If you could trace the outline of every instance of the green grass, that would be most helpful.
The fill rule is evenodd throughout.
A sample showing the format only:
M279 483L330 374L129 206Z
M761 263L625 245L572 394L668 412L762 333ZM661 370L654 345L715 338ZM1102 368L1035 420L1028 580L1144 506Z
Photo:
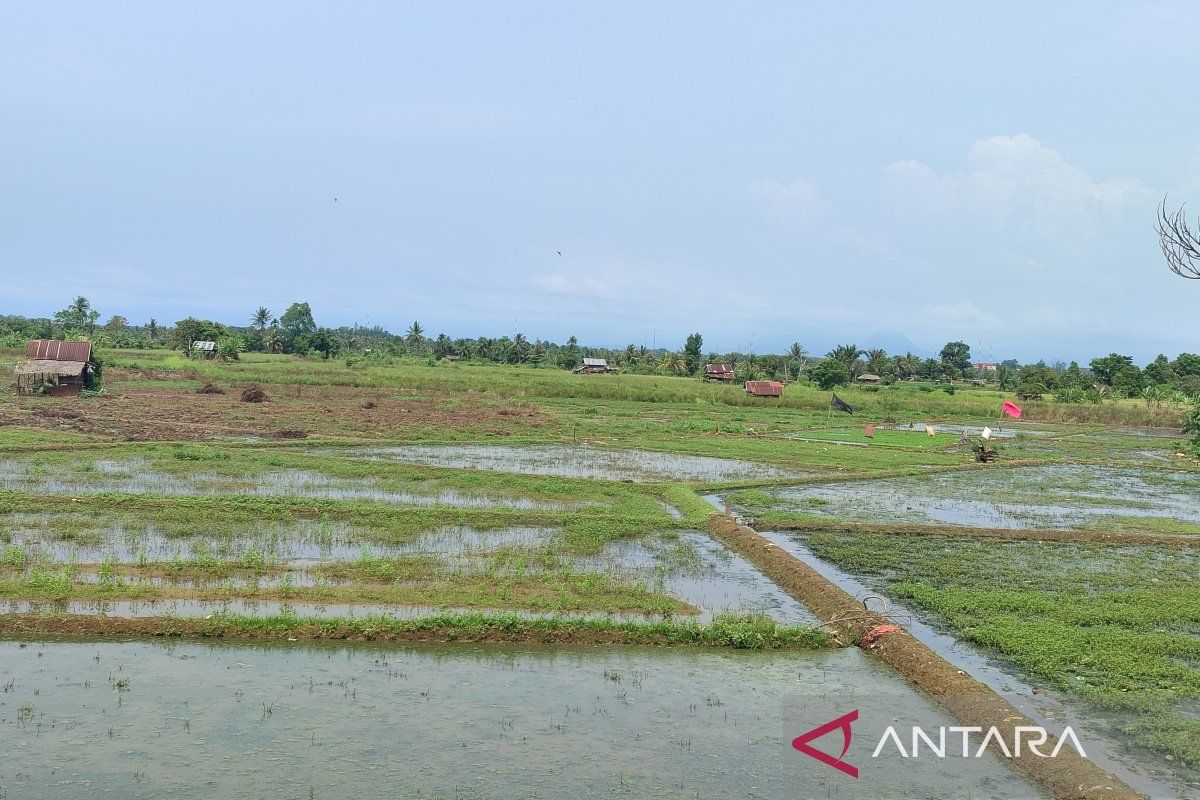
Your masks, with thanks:
M1116 724L1128 729L1138 743L1192 766L1200 766L1200 738L1186 744L1178 732L1195 726L1183 710L1200 696L1200 555L1187 550L1164 551L1144 546L1101 546L1039 542L989 542L938 537L899 538L870 534L813 533L804 538L813 552L908 606L925 613L956 636L997 653L1042 686L1077 695L1105 708L1124 707L1137 713Z

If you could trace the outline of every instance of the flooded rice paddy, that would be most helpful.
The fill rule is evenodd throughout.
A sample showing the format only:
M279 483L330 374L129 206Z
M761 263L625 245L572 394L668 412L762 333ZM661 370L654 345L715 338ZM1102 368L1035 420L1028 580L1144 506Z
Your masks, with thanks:
M858 797L863 785L791 749L791 739L827 719L823 706L846 702L883 710L870 723L882 730L886 720L917 720L927 726L955 724L892 672L855 649L783 655L753 652L475 646L372 647L39 642L0 642L6 682L0 698L0 791L13 798L224 798L370 796L416 798L730 798ZM873 797L1037 798L1037 791L995 758L905 760L890 752L871 760L873 738L860 733L845 759L860 765Z
M314 522L284 527L274 526L233 536L167 536L150 525L114 524L96 531L86 544L54 538L53 515L29 515L25 525L12 525L4 552L9 561L21 560L31 566L93 565L90 572L75 572L76 582L95 583L102 581L96 565L187 564L222 562L238 565L251 562L277 568L274 574L207 578L141 577L138 584L187 588L221 586L233 596L286 585L297 588L350 584L318 578L315 570L338 562L430 556L429 569L445 571L447 581L457 572L512 569L492 564L497 555L532 571L562 532L554 528L526 527L480 530L459 526L443 526L398 544L375 542L368 531ZM742 558L700 531L678 530L632 540L609 542L599 554L569 558L571 568L611 577L623 584L653 587L698 609L701 622L723 613L762 614L786 624L813 624L816 617ZM232 596L228 601L214 602L175 599L162 602L109 602L68 604L73 612L124 615L161 613L193 617L230 611L258 615L294 612L325 615L357 607L357 614L380 613L409 617L431 609L362 603L357 605L277 602Z
M726 482L753 479L769 479L797 477L799 473L761 464L730 459L625 449L613 449L584 446L533 445L520 447L488 445L406 445L391 447L361 447L326 451L343 457L391 461L422 465L565 477L624 480L639 482L682 481Z
M802 561L856 598L868 599L869 606L884 613L941 656L991 688L998 695L1039 724L1051 728L1069 724L1077 731L1087 731L1089 760L1114 773L1147 797L1198 797L1200 793L1189 786L1189 774L1164 764L1133 746L1121 729L1136 721L1136 714L1102 713L1079 698L1037 688L1037 680L1024 674L1017 666L993 653L956 638L932 615L917 612L888 597L889 581L879 575L857 576L816 555L806 543L803 533L766 531L759 532L777 546ZM1110 563L1085 550L1075 553L1072 570L1076 575L1103 581L1106 569L1115 574ZM1011 569L1021 571L1039 561L1044 570L1046 558L1032 547L1012 559ZM1178 554L1162 554L1162 567L1179 569ZM1057 575L1045 585L1072 583L1072 575ZM1030 582L1031 589L1037 587L1037 582Z
M81 495L111 493L168 496L208 496L229 495L280 498L319 498L335 500L368 500L418 507L450 506L458 508L540 510L562 510L579 507L584 504L537 500L520 497L501 497L476 495L450 490L426 493L390 490L371 478L342 478L308 470L282 469L261 472L249 477L234 477L204 472L183 477L151 469L147 463L138 458L116 461L91 461L92 470L82 471L62 466L50 466L15 460L0 461L0 489L55 495Z
M798 486L766 491L772 499L770 510L797 512L858 522L881 523L938 524L992 528L1076 528L1114 524L1136 528L1138 519L1169 519L1188 522L1200 522L1200 474L1070 465L979 470L867 481Z

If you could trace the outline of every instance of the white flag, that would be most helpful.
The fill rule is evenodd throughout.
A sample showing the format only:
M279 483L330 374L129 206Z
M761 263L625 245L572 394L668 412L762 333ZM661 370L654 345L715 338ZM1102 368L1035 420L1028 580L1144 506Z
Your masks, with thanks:
M984 440L990 440L992 433L990 427L984 427L982 431L981 436Z

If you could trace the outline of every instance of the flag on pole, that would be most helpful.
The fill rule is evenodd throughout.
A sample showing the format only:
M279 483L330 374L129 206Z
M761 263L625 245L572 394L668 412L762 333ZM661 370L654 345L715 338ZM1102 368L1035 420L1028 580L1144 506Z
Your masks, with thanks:
M853 414L853 409L844 401L835 394L837 393L833 393L830 403L831 408L851 414Z
M988 427L985 426L982 431L981 438L985 440L990 440L992 434L992 430Z
M1003 414L1013 418L1020 418L1022 411L1021 407L1010 401L1004 401L1002 407Z
M873 438L873 434L875 427L873 424L867 424L865 431L865 436L868 438Z
M935 430L932 425L926 424L925 427L925 433L930 437L935 437Z

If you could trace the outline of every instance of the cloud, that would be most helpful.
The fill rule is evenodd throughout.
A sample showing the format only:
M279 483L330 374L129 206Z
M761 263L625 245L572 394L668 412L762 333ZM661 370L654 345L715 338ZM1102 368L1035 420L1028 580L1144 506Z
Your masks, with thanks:
M833 209L821 196L815 184L803 178L797 178L785 184L775 180L762 180L753 182L749 188L750 195L764 203L774 222L779 225L790 227L798 223L818 222L833 215Z
M1156 194L1136 178L1095 179L1084 170L1067 162L1061 153L1025 133L995 136L975 142L969 151L966 170L941 172L923 163L911 160L896 162L884 168L886 198L894 211L943 215L962 211L995 224L1059 225L1064 222L1113 217L1129 207L1154 201Z

